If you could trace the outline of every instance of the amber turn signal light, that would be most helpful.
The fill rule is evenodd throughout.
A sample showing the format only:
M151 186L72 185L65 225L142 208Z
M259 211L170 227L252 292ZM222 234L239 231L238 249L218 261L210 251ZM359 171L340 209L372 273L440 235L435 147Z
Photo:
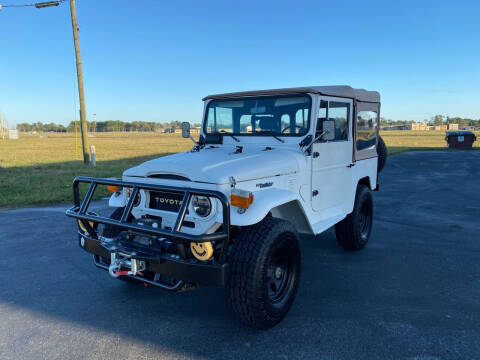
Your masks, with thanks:
M232 189L231 193L230 202L231 200L231 205L243 209L248 209L249 206L253 203L254 197L253 193L248 191L236 189Z
M120 190L119 186L111 185L107 185L107 191L113 193L119 192Z

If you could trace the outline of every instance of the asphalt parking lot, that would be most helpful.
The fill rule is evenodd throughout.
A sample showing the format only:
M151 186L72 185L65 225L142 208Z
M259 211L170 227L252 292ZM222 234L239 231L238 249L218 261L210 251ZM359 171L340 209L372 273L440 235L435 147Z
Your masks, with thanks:
M302 238L303 262L301 287L294 305L286 319L274 329L263 332L252 330L239 323L231 314L220 288L200 287L197 291L171 294L155 288L132 285L111 279L107 273L96 269L89 256L77 247L74 222L64 216L65 206L0 211L0 359L156 359L160 358L231 359L418 359L480 359L480 151L434 151L405 153L392 157L380 177L381 189L375 196L375 215L373 235L366 249L355 253L344 252L337 244L332 229L317 237Z

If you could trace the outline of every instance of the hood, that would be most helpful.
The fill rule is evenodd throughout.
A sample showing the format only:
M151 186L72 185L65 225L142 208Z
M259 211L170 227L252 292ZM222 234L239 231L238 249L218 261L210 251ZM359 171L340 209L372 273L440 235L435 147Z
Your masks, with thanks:
M174 175L188 178L192 181L216 184L225 184L229 182L229 178L233 176L237 182L258 179L272 176L283 175L298 172L303 155L297 150L291 149L279 149L265 150L265 146L260 149L245 150L241 153L234 153L234 148L222 147L214 148L206 148L196 152L187 152L166 156L143 163L127 170L122 174L126 176L147 177L158 174Z

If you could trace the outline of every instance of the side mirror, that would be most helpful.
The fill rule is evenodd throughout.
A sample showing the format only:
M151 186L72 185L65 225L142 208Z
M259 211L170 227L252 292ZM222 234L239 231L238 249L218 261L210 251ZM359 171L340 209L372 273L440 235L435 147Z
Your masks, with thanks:
M190 138L190 123L188 122L182 122L182 126L181 124L182 130L182 137L185 138Z
M322 122L322 129L323 135L320 140L329 141L334 140L335 138L335 121L333 120L325 120L323 121Z

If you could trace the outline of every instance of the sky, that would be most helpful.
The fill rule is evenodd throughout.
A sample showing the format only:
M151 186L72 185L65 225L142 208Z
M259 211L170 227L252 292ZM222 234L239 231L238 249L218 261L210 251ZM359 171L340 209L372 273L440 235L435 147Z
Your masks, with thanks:
M389 119L422 121L436 114L480 119L480 1L405 0L401 1L293 1L245 0L239 1L77 0L77 9L85 86L87 120L96 112L98 121L110 120L163 122L172 120L200 122L203 108L202 97L210 94L235 91L316 85L345 85L379 91L382 99L382 116ZM0 12L0 111L11 124L40 121L67 124L78 116L78 97L69 3L65 2L60 6L41 9L30 7L14 8L4 7ZM0 4L24 4L19 0L0 0Z

